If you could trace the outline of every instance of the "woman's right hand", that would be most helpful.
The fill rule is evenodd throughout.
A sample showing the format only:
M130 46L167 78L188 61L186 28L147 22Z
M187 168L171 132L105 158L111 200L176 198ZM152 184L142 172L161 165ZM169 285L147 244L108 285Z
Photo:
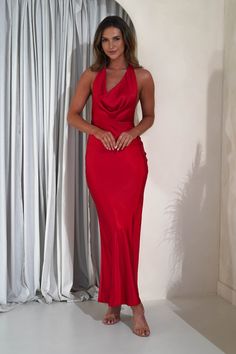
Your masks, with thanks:
M102 142L106 149L107 148L108 150L112 150L116 149L116 142L114 137L110 131L106 131L98 127L93 135Z

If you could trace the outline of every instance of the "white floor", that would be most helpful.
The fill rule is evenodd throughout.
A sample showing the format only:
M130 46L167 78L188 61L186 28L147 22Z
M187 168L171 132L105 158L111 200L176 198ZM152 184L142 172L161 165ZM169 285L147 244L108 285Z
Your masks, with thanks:
M123 354L140 353L150 354L154 353L163 354L218 354L223 353L236 354L236 308L228 303L220 297L214 296L198 298L178 298L171 300L162 300L143 302L151 332L150 336L145 338L139 337L132 333L131 326L131 310L127 305L122 305L121 322L114 325L104 325L101 321L107 305L92 301L68 303L62 302L58 303L54 302L50 305L33 302L20 305L8 312L0 313L0 354L71 354L102 353Z

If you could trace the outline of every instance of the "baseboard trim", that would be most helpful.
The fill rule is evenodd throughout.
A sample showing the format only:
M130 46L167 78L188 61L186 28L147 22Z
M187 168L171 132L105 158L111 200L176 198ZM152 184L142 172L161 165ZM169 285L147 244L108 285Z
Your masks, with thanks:
M236 290L233 289L226 285L220 281L218 281L217 284L217 294L224 298L224 299L228 301L235 306L236 306Z

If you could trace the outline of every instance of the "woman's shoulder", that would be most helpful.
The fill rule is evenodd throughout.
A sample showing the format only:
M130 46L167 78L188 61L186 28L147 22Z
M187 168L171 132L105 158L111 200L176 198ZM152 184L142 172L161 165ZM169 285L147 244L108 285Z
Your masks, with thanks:
M150 71L145 68L141 66L141 67L134 68L136 75L139 79L143 81L144 79L144 81L152 79L152 75Z
M92 86L95 79L95 78L99 72L100 71L95 71L90 68L92 67L89 67L85 69L82 73L80 77L80 81L83 82L84 82L85 85L89 85Z
M86 68L83 72L82 71L81 77L85 79L92 79L96 76L98 72L96 71L91 70L91 67Z
M140 88L141 90L144 87L154 86L154 81L152 75L150 71L143 67L137 67L139 68L134 68L136 76L137 81Z

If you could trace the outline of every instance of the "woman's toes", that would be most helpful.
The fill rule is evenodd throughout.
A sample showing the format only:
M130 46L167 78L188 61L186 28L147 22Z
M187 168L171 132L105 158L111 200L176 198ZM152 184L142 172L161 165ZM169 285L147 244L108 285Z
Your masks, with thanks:
M145 329L142 334L144 335L142 336L149 336L150 333L148 329Z
M121 306L118 306L114 307L108 306L107 312L104 316L103 321L104 324L114 324L120 321L120 316Z
M106 324L113 324L117 323L120 319L119 316L116 316L112 314L108 315L105 315L104 320L103 318L103 323Z
M138 335L139 336L146 337L150 335L150 331L149 330L135 329L134 328L134 333Z

